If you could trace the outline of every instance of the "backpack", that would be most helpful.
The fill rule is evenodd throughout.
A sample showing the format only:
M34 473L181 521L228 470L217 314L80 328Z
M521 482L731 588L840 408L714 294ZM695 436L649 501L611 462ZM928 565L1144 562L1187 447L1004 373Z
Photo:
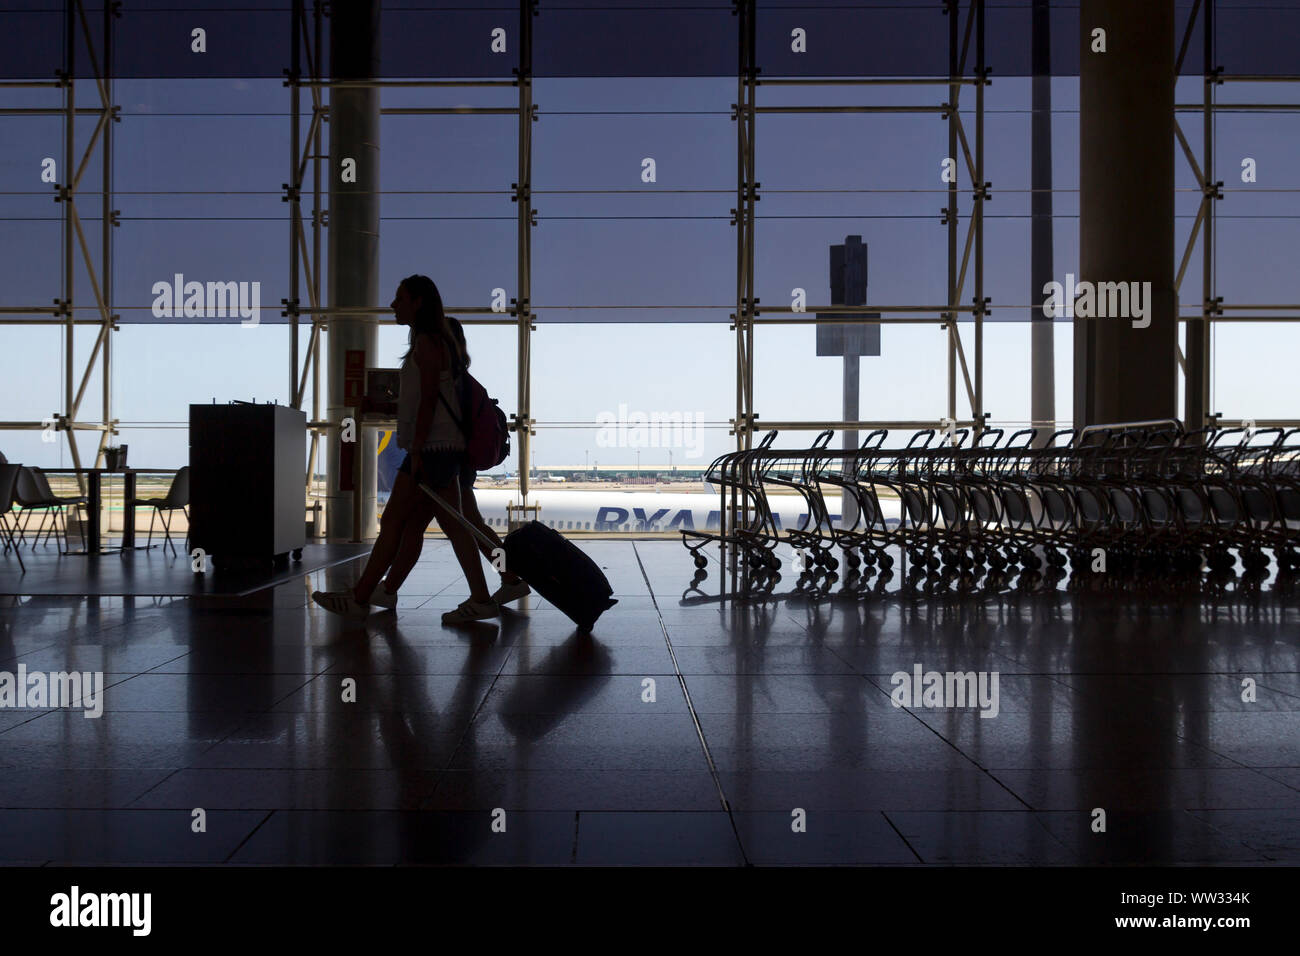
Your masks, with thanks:
M458 388L463 419L451 416L466 439L465 460L469 467L476 471L485 471L501 463L510 453L507 419L497 400L490 397L483 385L467 372L462 372ZM450 406L440 392L439 396L450 415Z

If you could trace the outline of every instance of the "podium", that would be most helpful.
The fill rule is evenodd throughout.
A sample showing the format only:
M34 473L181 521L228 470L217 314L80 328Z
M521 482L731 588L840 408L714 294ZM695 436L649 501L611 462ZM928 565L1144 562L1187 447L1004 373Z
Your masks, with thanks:
M235 403L223 405L191 405L189 418L190 508L190 546L211 555L213 567L256 566L299 560L305 543L306 417L303 411L282 405Z

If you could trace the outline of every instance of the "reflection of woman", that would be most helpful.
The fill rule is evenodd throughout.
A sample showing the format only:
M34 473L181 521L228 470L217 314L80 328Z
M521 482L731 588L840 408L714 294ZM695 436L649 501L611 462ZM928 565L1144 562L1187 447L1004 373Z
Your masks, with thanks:
M459 472L466 442L456 422L461 415L457 384L465 368L465 357L448 323L439 292L430 278L415 274L401 281L392 304L397 324L410 326L409 348L401 365L396 442L407 454L396 473L393 489L382 516L380 533L359 581L351 590L313 593L313 599L325 609L358 621L366 616L372 605L394 610L397 592L421 555L425 530L435 517L448 537L470 587L470 599L443 615L443 623L453 624L493 617L500 611L488 592L475 541L468 530L416 486L423 482L453 508L461 507Z

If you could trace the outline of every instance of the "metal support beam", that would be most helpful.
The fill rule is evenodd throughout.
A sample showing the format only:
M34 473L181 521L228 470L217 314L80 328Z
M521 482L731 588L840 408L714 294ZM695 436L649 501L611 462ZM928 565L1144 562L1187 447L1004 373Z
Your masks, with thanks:
M1212 318L1216 307L1214 291L1214 202L1222 197L1221 185L1214 179L1214 103L1218 74L1214 62L1214 0L1204 0L1201 11L1202 19L1204 67L1202 112L1203 138L1202 170L1198 178L1203 194L1196 225L1200 226L1202 257L1202 289L1201 318L1185 324L1184 401L1183 417L1185 427L1190 430L1202 428L1210 421L1211 407L1210 379Z
M287 202L289 207L289 272L288 295L284 303L289 327L289 388L287 400L293 408L301 408L301 390L297 387L299 362L299 244L302 234L300 197L302 174L300 158L300 91L301 71L300 54L302 42L301 34L304 0L292 0L290 12L291 26L290 35L291 51L286 83L290 96L290 125L289 178L285 185ZM313 123L319 114L313 113Z
M976 309L974 323L974 387L975 395L972 417L977 421L974 436L977 440L984 425L983 372L984 317L988 314L987 301L984 295L984 207L989 198L990 183L985 181L984 148L985 89L988 84L988 69L985 62L985 0L974 0L976 23L976 118L974 218L975 240L975 264L974 285Z
M532 125L534 118L532 83L533 18L536 14L536 0L520 0L520 66L515 70L518 93L518 169L513 198L517 205L517 269L515 311L517 326L517 407L514 425L517 437L518 470L521 516L528 502L532 441L535 433L531 407L531 335L533 331L531 304L531 233L534 221L531 193Z
M1032 14L1031 210L1031 302L1036 301L1046 283L1053 281L1054 262L1051 86L1050 7L1048 0L1034 0ZM1030 308L1030 397L1032 426L1041 429L1036 441L1041 447L1049 440L1056 423L1055 390L1054 317L1044 317L1041 308Z
M947 295L948 311L944 313L947 335L947 418L955 420L957 399L956 374L958 344L956 323L960 287L957 275L956 256L958 237L959 203L957 182L955 174L948 184L947 199L943 220L947 234ZM957 112L960 90L958 37L960 32L957 0L946 0L944 11L949 19L949 83L948 92L950 111L945 114L948 138L947 157L955 161L959 127L959 118Z
M65 8L64 65L56 85L63 89L64 140L62 170L54 199L62 205L62 295L52 313L63 328L63 410L56 419L58 429L64 431L78 484L84 494L86 487L75 431L92 430L101 433L92 463L97 464L116 423L111 416L111 357L109 345L116 318L111 309L111 231L116 221L116 211L112 209L112 126L117 120L116 108L111 101L112 28L116 13L111 3L103 10L103 35L99 44L105 56L101 67L82 0L71 0ZM77 189L97 147L100 151L102 175L100 194L102 211L100 261L96 266L76 205ZM79 249L98 313L96 339L79 379L76 373L76 325L92 324L75 318L76 259L74 249ZM76 54L79 32L85 43L100 104L94 108L76 107ZM101 422L93 424L78 421L80 407L97 362L102 370L102 396ZM78 163L75 119L78 114L97 114L98 119ZM42 324L44 320L35 320L28 324Z
M736 400L735 432L738 451L752 447L754 425L753 382L754 320L757 313L753 268L757 193L755 143L757 106L756 35L756 5L754 0L739 0L739 53L738 90L734 116L737 126L737 196L733 222L737 230L737 298L734 319L737 338Z
M79 0L72 0L65 9L65 46L64 101L66 110L64 120L64 158L60 180L59 194L63 205L63 286L62 305L66 322L64 330L64 420L69 423L75 420L74 403L74 373L75 327L73 323L74 279L73 241L74 235L72 203L73 191L71 180L75 150L75 63L76 39L74 11ZM86 485L82 475L77 445L73 431L68 428L66 436L77 475L81 495L86 493Z
M322 205L322 173L324 105L320 89L314 85L311 89L313 109L313 135L311 144L313 179L312 234L312 272L308 287L313 307L319 307L322 298L320 285L322 232L324 227L324 211ZM309 359L312 367L313 389L313 420L320 420L322 410L322 391L321 370L322 332L326 330L313 312L313 328L316 334ZM307 51L309 67L313 82L321 81L321 63L323 56L323 16L321 0L313 0L313 40ZM312 489L322 432L313 429L307 476L308 487ZM321 532L318 526L316 532L319 537Z
M104 463L104 450L108 444L113 424L111 401L112 345L112 334L116 329L117 316L112 313L113 285L112 231L116 223L116 212L113 208L113 137L114 125L119 119L116 108L113 104L113 22L118 14L114 3L105 3L103 13L103 81L100 88L108 120L104 125L101 141L101 257L102 297L105 309L101 354L102 422L104 426L94 464L97 468Z

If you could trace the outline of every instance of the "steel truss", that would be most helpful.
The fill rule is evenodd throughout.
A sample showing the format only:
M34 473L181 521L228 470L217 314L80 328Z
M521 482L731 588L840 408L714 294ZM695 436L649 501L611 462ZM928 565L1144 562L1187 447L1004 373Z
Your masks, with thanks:
M947 124L950 157L957 158L959 148L972 189L965 239L961 243L958 185L951 181L940 221L947 229L947 302L941 305L870 305L882 324L935 323L946 333L948 365L947 420L980 430L989 416L983 405L983 325L991 305L984 293L984 247L983 208L990 196L991 184L984 179L984 88L991 83L984 56L984 0L945 0L942 13L949 18L949 77L930 79L872 78L838 79L760 79L756 60L753 0L735 0L740 22L740 63L737 103L732 110L738 133L737 208L732 210L732 224L737 226L737 301L732 328L737 333L736 414L731 424L738 451L752 447L754 432L760 428L753 400L753 362L754 330L757 325L835 323L834 313L845 313L844 322L856 322L862 306L820 306L797 318L793 306L761 306L754 294L755 206L761 184L755 181L755 116L770 113L938 113ZM947 99L943 103L908 106L826 106L764 107L756 104L756 87L761 86L947 86ZM765 422L761 427L789 430L854 429L889 427L884 421L840 422ZM974 86L974 144L959 114L962 87ZM958 329L958 318L968 313L973 320L973 375ZM958 419L957 371L961 373L970 415ZM961 304L969 280L974 292L969 304Z
M516 297L502 314L485 307L455 307L457 313L486 316L473 324L510 324L517 328L518 406L511 423L520 463L528 462L535 423L531 416L530 343L535 327L530 306L531 234L537 218L531 202L531 124L538 118L532 100L532 18L537 15L537 0L522 0L520 7L520 64L513 80L470 80L330 81L321 74L325 13L323 0L313 0L311 22L307 18L306 0L293 0L292 59L283 84L290 90L290 182L282 185L290 208L290 297L282 300L290 331L290 391L293 407L302 408L309 374L313 384L313 405L308 427L311 434L307 476L309 494L323 436L340 425L321 418L321 336L328 331L330 316L370 317L389 313L387 307L331 309L323 305L320 253L323 229L328 227L328 214L322 207L322 165L329 153L322 149L322 130L330 111L321 94L322 89L341 87L408 88L515 86L519 96L518 107L429 107L380 109L381 114L518 115L518 181L511 184L512 201L518 205ZM312 326L305 360L299 360L299 323L301 316L309 316ZM305 89L310 95L311 120L303 148L299 136ZM306 217L302 208L306 172L309 161L312 169L312 208ZM309 305L304 307L297 295L301 284L300 262L305 264ZM529 472L522 463L519 470L521 499L528 495ZM305 219L311 221L311 253L308 257ZM306 75L298 52L302 47L306 56Z
M1214 203L1224 199L1224 182L1215 178L1214 153L1214 123L1218 110L1300 109L1300 104L1227 104L1219 108L1215 96L1216 88L1228 82L1298 82L1300 76L1276 77L1225 73L1215 64L1214 35L1215 0L1194 0L1175 64L1177 78L1199 22L1202 30L1204 73L1202 103L1175 104L1175 112L1200 112L1203 127L1202 151L1199 163L1175 114L1176 139L1202 194L1198 211L1179 261L1174 287L1177 295L1199 238L1202 255L1202 297L1198 312L1178 318L1185 324L1186 346L1178 349L1177 360L1184 377L1184 425L1190 430L1231 418L1211 410L1212 330L1217 323L1251 321L1300 321L1300 304L1225 304L1222 297L1215 294L1214 252L1215 248ZM1252 420L1257 427L1300 427L1300 419Z
M112 53L113 22L119 15L120 3L105 3L101 28L102 58L97 56L92 28L82 0L69 0L64 12L64 64L52 81L0 81L0 88L55 88L63 90L63 107L5 108L6 115L58 115L64 119L63 162L53 198L62 208L62 294L49 306L0 307L0 313L21 316L5 323L63 326L63 409L44 421L0 421L0 430L52 430L65 434L81 494L87 493L80 451L74 437L76 431L95 431L101 435L91 467L101 466L110 436L117 434L118 420L111 416L111 333L118 330L119 315L112 312L112 229L118 225L118 211L112 208L112 125L120 121L120 107L113 102ZM96 263L78 209L79 185L97 147L102 166L101 199L102 216L99 257ZM84 38L98 99L97 106L77 106L75 83L77 38ZM78 321L74 311L75 242L90 283L98 318ZM101 367L102 413L99 422L79 418L86 391L97 361ZM77 385L75 361L76 326L95 326L96 337ZM78 115L94 115L98 119L78 162L75 120Z

